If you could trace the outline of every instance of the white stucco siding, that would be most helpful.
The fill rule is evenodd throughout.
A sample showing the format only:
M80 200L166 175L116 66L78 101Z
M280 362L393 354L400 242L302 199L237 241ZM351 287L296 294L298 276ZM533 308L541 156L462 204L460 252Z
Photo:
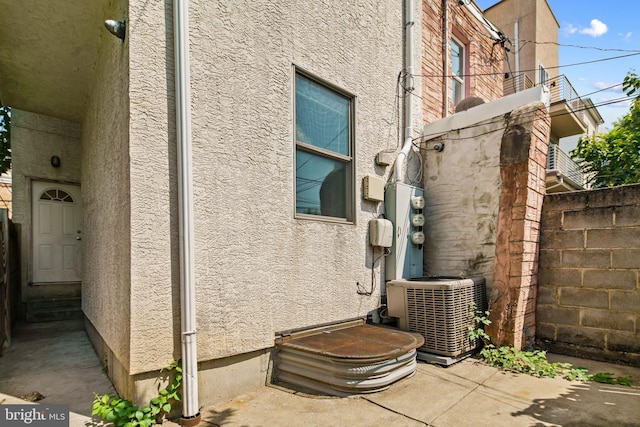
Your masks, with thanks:
M205 360L273 346L274 332L361 316L379 306L380 270L376 269L376 289L373 296L357 296L356 281L368 288L371 284L371 248L367 243L368 221L382 211L382 206L361 200L361 181L367 173L387 178L389 171L374 165L376 152L396 147L395 96L396 77L402 66L402 2L367 1L357 5L340 1L310 2L284 2L252 1L233 7L221 2L201 1L191 4L191 50L197 293L199 359ZM293 99L294 65L356 96L355 147L356 223L347 225L294 218L294 168Z
M162 368L179 357L180 323L178 276L179 269L178 248L178 220L177 175L174 100L172 2L129 1L129 14L128 29L130 78L129 105L130 111L130 189L131 288L130 293L131 314L130 349L132 374Z
M130 354L130 255L129 148L128 43L124 43L105 31L100 41L92 92L88 99L82 129L83 152L82 163L82 178L84 201L84 235L83 240L85 249L82 308L87 318L119 361L119 365L129 368ZM126 9L109 11L112 17L126 16ZM107 354L97 354L102 359L107 357L110 373L116 372Z
M191 73L198 359L207 360L272 347L275 332L362 316L380 305L380 260L376 272L376 284L373 296L357 296L356 281L368 289L371 285L372 248L367 243L368 220L382 212L382 205L361 200L362 177L368 173L387 179L391 169L374 165L377 151L397 148L396 79L402 67L402 1L346 3L342 1L275 2L262 0L236 3L213 1L190 1L190 49ZM162 367L179 355L179 336L177 187L173 93L173 59L170 2L130 1L130 30L131 280L131 363L133 373ZM293 104L294 65L356 96L355 145L355 225L295 219Z
M22 299L38 298L40 290L32 288L28 283L32 281L31 272L31 246L32 238L31 217L31 184L33 180L45 180L80 184L80 160L82 153L79 124L56 118L12 108L11 136L12 140L12 189L13 205L12 218L13 222L20 225L21 252L20 257L21 267ZM60 167L54 168L51 164L51 156L58 156L61 160Z
M425 228L424 267L427 274L440 276L483 275L489 288L492 282L495 259L496 235L500 192L502 185L500 174L500 148L504 121L500 116L466 129L451 131L440 138L427 141L426 146L431 147L438 142L443 142L446 148L441 152L425 151L424 174L426 204L424 211L426 222Z

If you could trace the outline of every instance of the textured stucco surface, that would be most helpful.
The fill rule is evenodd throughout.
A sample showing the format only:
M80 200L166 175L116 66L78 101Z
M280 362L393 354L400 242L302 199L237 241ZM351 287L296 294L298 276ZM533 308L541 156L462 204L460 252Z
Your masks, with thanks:
M443 152L425 151L424 176L426 203L424 213L426 218L424 255L426 275L451 276L482 274L486 279L488 289L491 285L495 259L496 236L501 187L500 168L500 155L501 139L507 118L497 117L466 129L451 132L441 137L425 142L428 148L439 142L446 144Z
M129 28L130 122L129 134L130 170L130 275L131 333L130 340L131 374L162 368L180 356L180 326L178 236L178 213L174 100L172 2L129 1L130 24Z
M559 25L546 0L505 0L496 4L485 11L485 16L501 29L510 40L515 40L515 21L518 20L518 40L534 40L538 42L545 42L550 44L536 43L520 43L519 64L519 70L528 76L534 84L539 84L538 67L540 63L546 68L551 79L558 76L558 68L552 68L559 64L557 43ZM514 73L516 69L515 60L515 54L508 56L510 68Z
M89 97L82 129L83 154L82 159L82 177L84 204L84 242L85 256L82 295L82 308L87 318L113 354L98 354L100 358L109 360L109 372L116 372L115 366L129 368L130 300L130 279L129 244L130 240L129 169L129 144L128 67L128 45L105 32L100 40L98 60L92 91ZM122 6L111 11L114 16L125 16L126 9ZM95 337L93 345L100 349L102 343L97 343ZM118 362L113 362L112 357L118 358ZM122 385L116 384L120 391Z
M0 89L3 104L24 110L77 122L82 120L87 95L90 91L97 50L96 40L106 31L102 25L102 20L119 17L105 14L106 5L112 0L22 0L2 2L2 11L0 18Z
M233 6L225 2L199 1L190 4L192 118L198 359L209 360L271 347L277 331L364 316L379 305L380 269L376 267L376 284L373 296L357 296L356 282L370 287L372 255L367 236L368 220L380 214L382 205L361 200L361 182L365 173L387 177L390 170L376 166L373 159L378 151L396 148L396 78L402 66L402 2L287 2L252 1ZM179 353L178 338L177 257L177 197L170 3L132 1L130 34L131 278L131 373L163 367ZM356 218L354 225L294 219L294 173L293 90L294 64L356 96L355 141L355 166Z
M30 270L31 246L31 181L36 180L45 180L72 183L80 183L80 161L82 153L79 124L55 118L16 109L12 109L12 187L14 208L13 213L13 222L21 225L21 278L23 299L32 296L37 298L37 293L32 292L28 284L31 280ZM61 158L61 165L57 168L51 167L50 158L55 155Z

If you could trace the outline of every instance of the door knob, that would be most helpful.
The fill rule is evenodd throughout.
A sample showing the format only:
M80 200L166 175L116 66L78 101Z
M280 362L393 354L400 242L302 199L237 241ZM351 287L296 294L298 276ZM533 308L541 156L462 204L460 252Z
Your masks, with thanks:
M80 236L76 236L76 240L81 240L81 237Z

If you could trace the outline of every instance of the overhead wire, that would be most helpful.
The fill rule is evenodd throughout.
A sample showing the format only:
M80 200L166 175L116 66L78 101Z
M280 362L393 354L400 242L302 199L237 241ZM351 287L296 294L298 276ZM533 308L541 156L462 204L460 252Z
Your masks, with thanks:
M640 51L637 52L613 57L602 58L595 60L586 61L575 63L555 66L545 67L547 70L552 69L558 69L590 64L595 63L608 61L630 57L640 55ZM494 72L492 73L477 73L465 74L458 77L467 77L484 76L499 75L503 72ZM418 74L414 74L415 77L445 78L454 77L451 75L436 75ZM537 69L533 69L521 70L521 72L534 72L539 70Z
M541 45L552 44L561 47L570 47L575 48L588 49L602 51L627 52L636 52L640 53L640 50L630 49L609 48L605 48L593 46L586 46L570 44L563 44L558 42L550 41L542 41L528 40L522 39L518 41L525 43L529 43Z

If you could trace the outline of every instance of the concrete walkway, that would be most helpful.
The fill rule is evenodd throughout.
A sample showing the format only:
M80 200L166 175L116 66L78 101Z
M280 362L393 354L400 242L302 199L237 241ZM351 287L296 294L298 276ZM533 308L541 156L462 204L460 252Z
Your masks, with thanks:
M469 358L447 368L420 363L415 375L396 384L386 391L365 396L342 398L314 396L279 386L267 386L224 403L202 409L203 426L283 427L292 426L398 427L429 426L441 427L516 426L640 426L640 369L560 356L550 355L550 359L588 368L592 372L611 372L617 375L631 374L634 387L588 383L571 382L561 379L542 379L502 372ZM44 326L26 325L25 329L16 331L14 344L0 359L0 404L17 402L16 397L36 391L46 396L39 404L56 403L70 404L72 415L71 426L99 426L101 421L90 417L93 392L105 393L113 390L80 325L65 334L56 334L62 326L51 323ZM177 425L166 421L165 426Z

